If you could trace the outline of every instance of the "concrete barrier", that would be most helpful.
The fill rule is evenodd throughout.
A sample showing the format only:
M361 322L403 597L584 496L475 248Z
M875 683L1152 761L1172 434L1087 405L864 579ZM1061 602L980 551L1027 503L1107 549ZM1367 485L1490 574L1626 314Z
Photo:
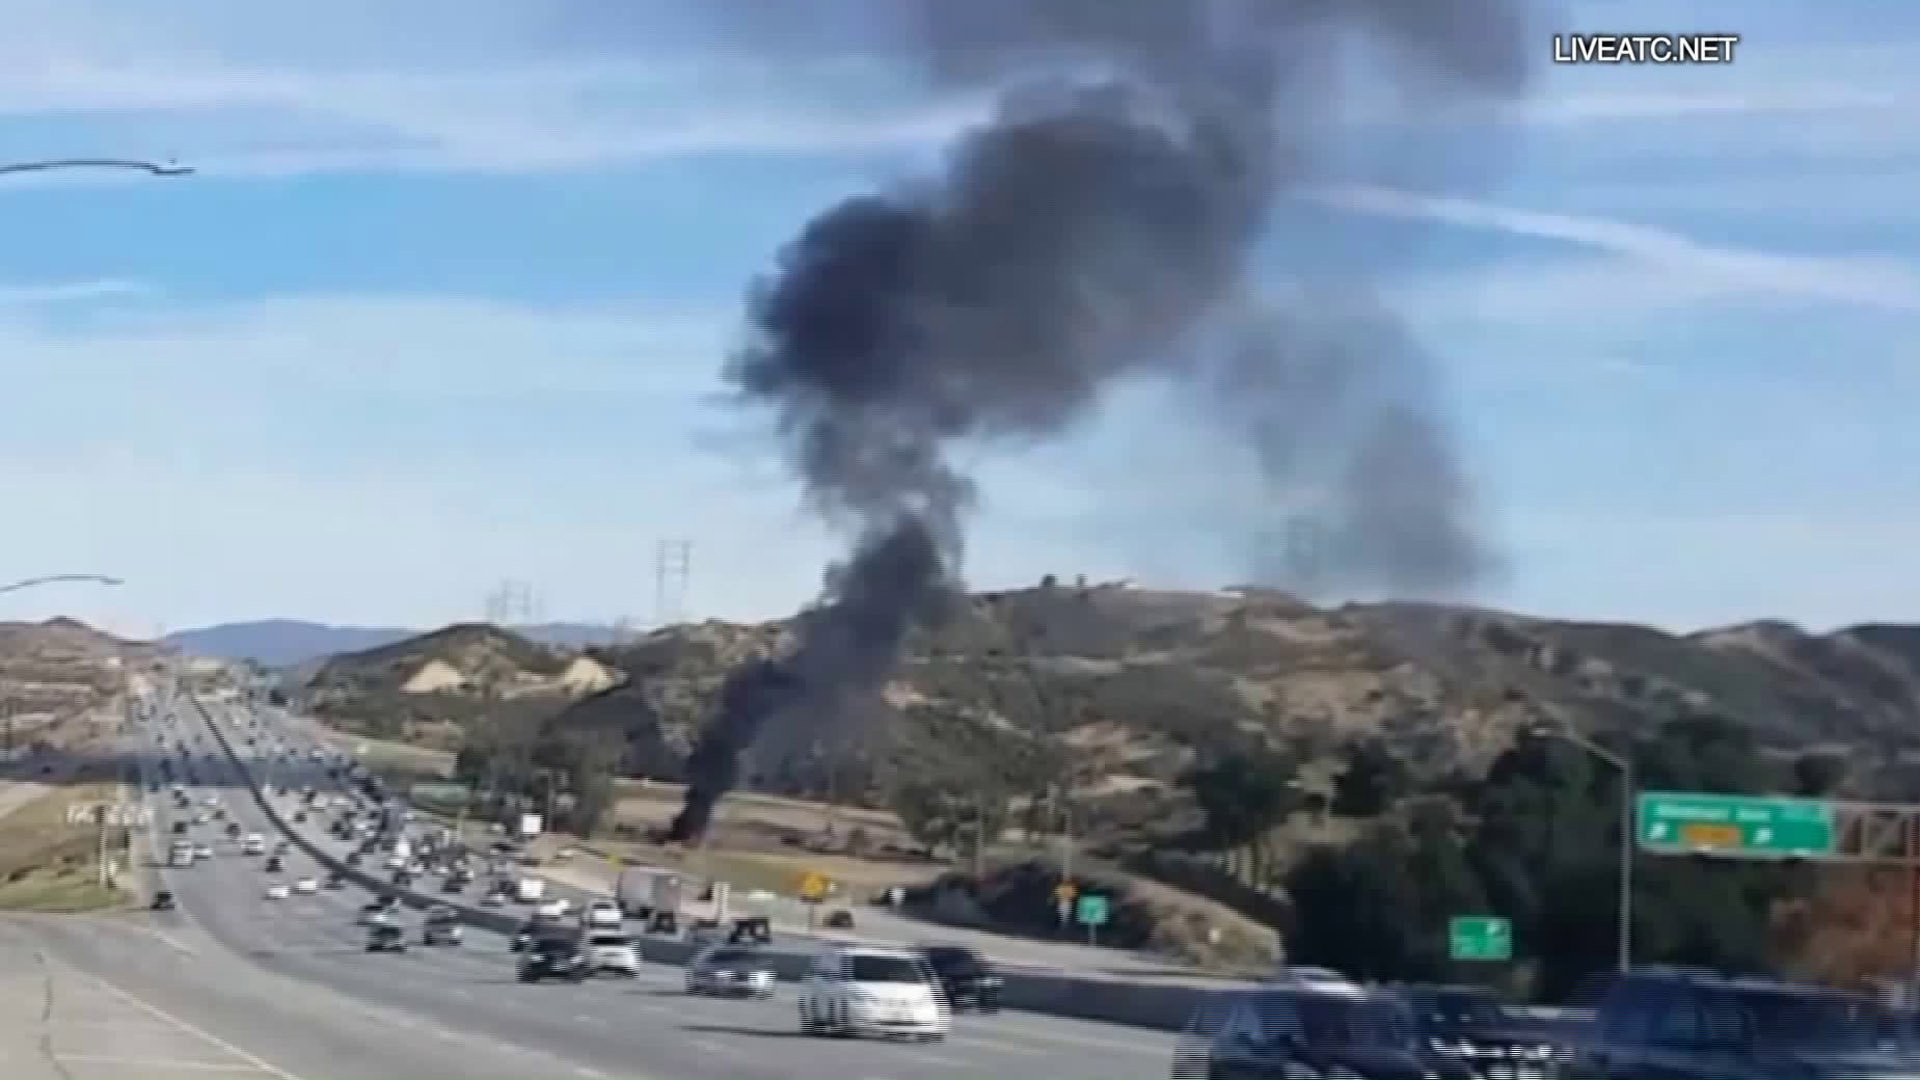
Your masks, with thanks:
M1175 1032L1183 1031L1194 1012L1210 999L1235 992L1230 989L1080 977L1064 973L1003 970L1002 1006L1008 1009ZM457 911L466 924L511 935L525 920L517 913L481 907L395 885L345 862L316 843L286 820L196 695L189 697L271 824L316 863L377 895L397 897L404 906L417 910L443 905ZM642 934L634 940L646 961L683 967L703 945L684 939ZM761 950L778 978L786 982L803 980L815 954L770 947Z

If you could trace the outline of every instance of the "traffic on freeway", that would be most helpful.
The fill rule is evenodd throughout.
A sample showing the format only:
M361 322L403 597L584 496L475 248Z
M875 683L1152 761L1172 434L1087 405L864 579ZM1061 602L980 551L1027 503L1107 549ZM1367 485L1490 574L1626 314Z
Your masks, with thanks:
M276 831L190 699L143 705L141 785L157 811L152 853L172 910L149 913L155 929L179 940L190 936L266 970L342 996L393 1024L449 1032L481 1058L506 1052L567 1063L564 1074L669 1077L948 1077L1019 1074L1070 1077L1166 1076L1176 1040L1163 1033L1063 1019L970 1009L955 1017L942 981L924 955L907 949L859 948L819 953L817 977L797 985L761 979L752 958L712 949L694 970L643 961L626 921L544 896L539 905L517 904L530 930L521 941L449 918L450 910L419 912L386 902L315 863ZM289 824L299 816L363 865L431 892L465 880L460 896L483 887L491 869L478 853L460 859L394 803L377 804L342 759L252 712L212 705L208 714L262 778ZM191 847L191 857L176 863L168 849L178 839ZM737 976L745 991L720 990ZM349 841L327 831L344 824Z
M141 784L157 809L152 854L165 887L155 898L151 932L172 947L296 982L330 1002L313 1015L343 1010L439 1043L458 1066L432 1075L482 1075L510 1059L521 1076L771 1077L1160 1076L1253 1080L1623 1080L1653 1075L1704 1080L1740 1077L1895 1080L1920 1074L1912 1016L1839 991L1675 969L1643 968L1594 980L1573 1023L1525 1023L1483 989L1361 985L1332 970L1291 968L1262 985L1210 995L1180 1035L1002 1010L991 965L967 949L816 942L803 979L784 982L755 940L711 939L684 966L647 961L648 929L619 903L558 889L527 888L511 842L471 851L340 755L312 742L282 715L179 699L145 705ZM414 911L312 861L263 810L210 725L218 725L283 822L343 861L444 903ZM505 934L463 920L457 905L483 901L514 916ZM1684 1020L1703 1034L1690 1040L1661 1032Z

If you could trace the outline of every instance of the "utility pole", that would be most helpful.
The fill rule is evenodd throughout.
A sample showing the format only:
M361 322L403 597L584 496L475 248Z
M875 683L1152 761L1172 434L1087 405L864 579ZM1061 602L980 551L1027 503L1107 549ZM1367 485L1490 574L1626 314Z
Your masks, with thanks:
M103 889L110 886L110 877L108 867L108 834L107 825L109 817L109 805L103 804L95 808L95 816L97 828L96 845L96 859L98 882Z
M655 627L667 626L684 620L690 577L692 541L683 539L668 539L659 541L656 552L655 583Z

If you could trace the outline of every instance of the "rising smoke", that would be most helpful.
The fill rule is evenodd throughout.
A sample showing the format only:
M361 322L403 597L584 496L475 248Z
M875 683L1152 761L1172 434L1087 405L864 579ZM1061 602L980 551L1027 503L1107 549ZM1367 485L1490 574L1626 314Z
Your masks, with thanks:
M811 509L856 539L788 656L736 671L690 760L688 798L670 833L683 843L703 836L717 801L738 779L740 756L769 724L815 724L884 685L912 628L938 620L956 597L972 483L951 462L954 447L975 441L1036 442L1059 434L1126 377L1161 375L1195 389L1213 419L1241 434L1275 492L1293 486L1315 462L1325 528L1336 538L1341 579L1414 590L1460 586L1480 565L1462 482L1442 426L1420 394L1395 392L1396 365L1295 313L1258 302L1248 267L1276 199L1327 178L1342 101L1342 48L1358 37L1385 49L1428 104L1442 88L1510 95L1522 85L1522 20L1500 0L882 0L863 25L889 27L891 48L940 83L1001 89L994 115L958 140L939 175L895 191L847 199L808 224L749 298L750 342L727 370L742 403L772 410ZM723 4L727 14L805 6Z

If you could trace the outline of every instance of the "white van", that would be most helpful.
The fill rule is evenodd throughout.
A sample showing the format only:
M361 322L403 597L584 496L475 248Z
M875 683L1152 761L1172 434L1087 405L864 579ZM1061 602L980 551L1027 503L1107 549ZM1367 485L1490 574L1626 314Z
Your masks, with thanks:
M907 950L872 947L838 948L817 956L801 989L798 1007L801 1032L810 1035L854 1035L870 1033L939 1041L951 1030L951 1010L934 974L917 954Z
M535 903L541 900L545 893L545 883L543 879L525 876L517 878L515 885L515 899L522 903Z

